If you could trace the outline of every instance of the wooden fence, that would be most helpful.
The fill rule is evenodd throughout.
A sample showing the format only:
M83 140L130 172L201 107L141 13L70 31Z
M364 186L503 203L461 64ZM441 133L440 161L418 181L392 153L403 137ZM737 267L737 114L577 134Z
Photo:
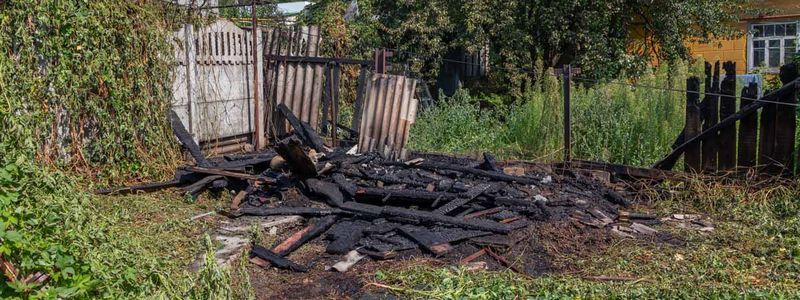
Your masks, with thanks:
M707 62L705 68L706 74L704 91L700 92L700 78L694 77L687 79L687 96L685 128L676 141L673 152L653 166L657 169L671 169L681 154L684 156L684 167L686 171L711 173L755 170L761 173L776 175L785 175L793 173L795 158L793 154L795 149L798 85L797 67L793 64L781 67L780 79L785 86L758 99L758 87L754 82L741 89L741 96L737 98L736 66L734 62L717 63L713 66ZM725 72L723 78L720 73L721 69Z

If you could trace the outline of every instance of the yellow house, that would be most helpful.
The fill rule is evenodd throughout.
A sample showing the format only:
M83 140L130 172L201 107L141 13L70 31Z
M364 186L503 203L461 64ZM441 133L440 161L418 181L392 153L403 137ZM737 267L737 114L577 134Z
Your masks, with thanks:
M800 37L800 0L765 0L754 3L760 8L775 9L775 14L763 16L743 16L737 26L744 34L739 38L713 41L708 43L689 43L689 49L694 57L701 57L710 61L736 61L738 74L752 73L758 69L768 73L774 73L778 71L778 67L789 62L789 58L800 49L798 41Z

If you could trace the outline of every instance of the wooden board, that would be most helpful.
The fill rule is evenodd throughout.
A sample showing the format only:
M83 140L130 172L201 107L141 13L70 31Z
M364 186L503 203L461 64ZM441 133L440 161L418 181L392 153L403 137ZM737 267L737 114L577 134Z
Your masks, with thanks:
M719 118L722 119L734 114L736 110L736 65L734 62L724 62L725 77L721 84L720 92L725 96L720 97ZM734 125L721 129L719 136L718 163L718 170L728 171L733 170L736 166L736 126Z
M706 93L711 93L706 95L703 107L703 132L713 127L719 122L718 110L719 102L719 97L713 94L719 93L719 79L720 65L718 61L715 65L713 75L710 71L710 64L706 64ZM718 138L718 134L714 133L702 140L702 153L703 171L712 173L717 171Z
M739 123L738 150L738 166L745 169L756 166L757 133L758 127L758 114L752 114L742 118ZM743 88L741 94L740 109L748 105L752 104L758 95L758 86L754 81L747 87Z
M701 111L699 105L699 94L700 82L698 77L692 77L687 79L687 93L686 116L684 132L684 136L686 139L690 139L696 136L700 133L702 128ZM701 169L702 160L701 159L701 148L699 143L686 148L684 160L684 170L691 172L699 172Z

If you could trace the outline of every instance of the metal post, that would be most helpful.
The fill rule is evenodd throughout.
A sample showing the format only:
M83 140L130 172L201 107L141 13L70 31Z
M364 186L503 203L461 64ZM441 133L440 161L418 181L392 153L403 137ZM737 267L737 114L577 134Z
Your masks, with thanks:
M264 147L263 140L264 133L261 124L261 119L259 97L259 87L258 72L257 68L258 64L257 37L257 25L256 2L255 0L251 1L252 33L252 51L253 61L252 65L253 71L253 92L254 110L255 132L253 138L253 142L256 149L261 149Z
M571 138L570 115L570 93L571 85L570 81L571 71L571 66L568 64L563 66L563 86L564 108L563 116L564 138L564 161L571 161Z

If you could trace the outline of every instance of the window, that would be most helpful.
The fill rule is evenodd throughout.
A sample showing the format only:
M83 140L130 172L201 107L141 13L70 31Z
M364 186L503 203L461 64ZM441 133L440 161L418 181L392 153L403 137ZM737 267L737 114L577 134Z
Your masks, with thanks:
M750 28L751 37L749 43L749 58L748 65L750 69L761 67L765 67L769 71L776 72L780 66L790 62L794 54L800 51L798 43L798 39L800 39L800 22L785 22L779 23L752 24Z

